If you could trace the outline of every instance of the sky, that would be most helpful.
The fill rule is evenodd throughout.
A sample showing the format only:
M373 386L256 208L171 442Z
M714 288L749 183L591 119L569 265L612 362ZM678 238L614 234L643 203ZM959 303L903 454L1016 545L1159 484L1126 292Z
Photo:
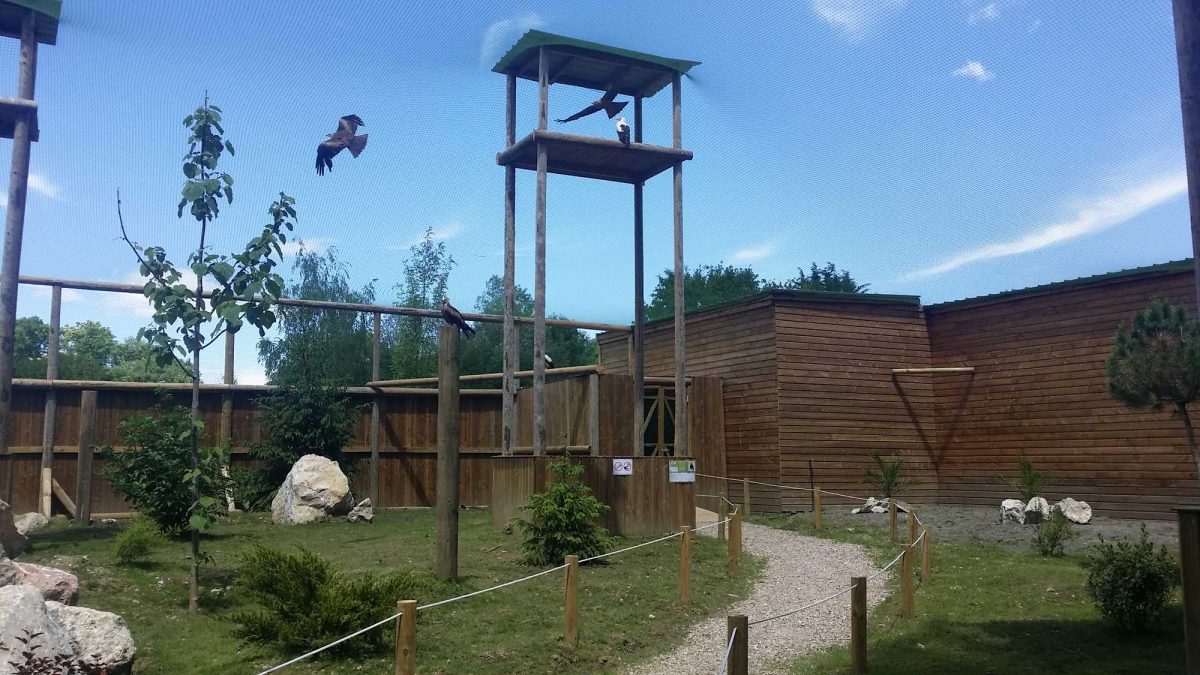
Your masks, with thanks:
M116 192L133 240L164 246L181 266L198 235L194 220L176 218L186 134L181 119L208 97L224 110L225 131L238 150L222 167L235 177L235 202L224 208L209 238L218 253L237 250L269 221L266 208L281 190L296 198L298 234L312 250L336 249L357 287L375 280L379 300L390 302L410 246L430 227L456 260L449 296L460 309L472 308L488 277L503 272L503 169L494 163L504 141L504 78L490 69L524 31L532 28L700 63L682 83L683 144L696 155L684 168L685 262L749 265L766 279L785 279L813 263L832 262L875 292L918 295L929 304L1191 257L1178 85L1170 2L997 0L767 0L755 3L552 2L353 3L333 12L328 2L238 1L126 3L65 0L57 45L40 47L37 90L41 139L33 148L21 272L26 275L141 283L132 254L117 237ZM582 320L627 323L633 319L632 189L626 185L553 175L548 178L547 311ZM123 339L147 323L150 312L141 297L70 291L64 293L63 323L99 319ZM646 290L672 262L671 178L668 171L646 185ZM360 115L371 138L361 157L337 156L332 174L315 175L315 146L350 113ZM518 172L518 284L533 287L534 175ZM670 145L670 89L646 101L646 142ZM564 117L594 98L594 92L559 85L550 90L550 118ZM238 336L236 372L240 383L263 382L250 331ZM518 137L536 126L536 84L518 82ZM49 289L22 287L17 316L49 315ZM0 96L16 92L16 44L0 44ZM595 116L554 128L613 138L612 121ZM204 381L220 381L220 351L214 348L203 361ZM10 157L11 141L0 141L0 156Z

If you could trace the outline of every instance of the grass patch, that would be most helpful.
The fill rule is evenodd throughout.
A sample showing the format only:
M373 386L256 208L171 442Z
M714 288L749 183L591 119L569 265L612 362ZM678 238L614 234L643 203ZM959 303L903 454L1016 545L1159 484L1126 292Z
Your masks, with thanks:
M53 526L32 536L32 551L23 559L45 564L58 555L87 555L90 561L76 570L81 582L81 604L121 614L131 628L138 650L137 672L147 675L254 673L291 656L278 649L245 644L235 637L228 613L254 608L231 587L238 555L255 543L292 551L297 543L343 565L348 572L414 570L423 574L431 570L436 530L431 510L378 511L370 526L335 522L301 526L273 526L267 514L241 514L214 529L203 546L216 562L201 569L201 615L187 615L187 542L171 540L154 549L142 565L117 567L112 542L120 528ZM550 574L523 584L423 612L418 625L418 665L423 673L611 673L674 647L685 637L689 625L746 596L754 578L762 571L762 561L748 556L734 580L725 578L725 545L703 536L692 539L692 605L685 609L677 603L678 542L673 540L614 557L611 564L582 568L580 578L580 646L573 651L561 645L563 598L562 574ZM488 511L473 509L460 513L460 582L437 589L439 597L421 598L422 602L449 597L524 576L540 569L521 565L521 539L492 529ZM392 654L385 652L310 661L295 672L318 673L392 674ZM646 539L620 539L618 548ZM394 641L390 628L384 642Z
M1130 634L1104 622L1084 591L1086 576L1079 556L1052 558L988 546L938 542L934 531L932 582L916 587L916 618L907 621L900 619L898 592L872 610L868 622L868 663L872 673L989 673L1004 674L1065 673L1094 674L1180 672L1184 669L1182 611L1177 595L1160 620L1143 635ZM879 564L889 560L900 550L889 543L887 529L868 522L813 529L807 516L764 516L752 518L752 522L866 546ZM838 647L789 663L789 672L800 675L850 672L848 648ZM908 534L901 515L901 538Z

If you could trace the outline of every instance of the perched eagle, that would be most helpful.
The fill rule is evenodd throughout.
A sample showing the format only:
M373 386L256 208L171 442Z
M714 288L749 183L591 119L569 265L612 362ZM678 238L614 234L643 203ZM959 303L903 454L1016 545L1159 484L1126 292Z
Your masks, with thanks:
M546 369L554 369L554 362L550 355L543 353Z
M624 117L617 117L616 129L619 141L628 147L630 143L630 129Z
M556 119L555 121L559 123L571 122L599 111L604 110L610 120L619 113L627 105L628 101L616 102L614 100L618 93L616 83L613 83L600 99L592 102L591 104L580 111L564 119Z
M469 338L472 335L476 332L474 328L467 324L460 312L450 304L447 298L442 298L441 313L444 320L447 324L456 327Z
M353 157L358 157L365 147L368 138L367 134L355 136L358 126L366 126L357 115L348 115L340 118L337 131L329 135L328 139L318 145L316 164L317 175L324 175L326 169L332 171L332 158L338 154L343 148L348 148Z

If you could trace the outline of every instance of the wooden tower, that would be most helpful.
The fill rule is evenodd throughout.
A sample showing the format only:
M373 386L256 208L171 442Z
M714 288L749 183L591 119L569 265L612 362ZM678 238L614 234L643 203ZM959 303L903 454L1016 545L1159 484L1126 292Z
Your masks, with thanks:
M547 173L627 183L634 187L634 316L632 372L634 380L634 432L629 454L642 455L641 425L644 389L644 326L643 183L670 168L674 179L674 261L676 433L675 455L688 457L683 282L682 165L694 155L681 145L681 76L699 62L665 58L538 31L528 31L497 63L492 71L507 75L506 149L497 155L497 163L505 167L505 252L503 454L511 454L514 443L516 378L512 375L519 367L518 340L514 322L515 254L515 171L521 169L536 171L533 399L533 454L545 454L545 253ZM613 136L604 139L549 130L548 93L551 84L571 85L603 92L616 88L618 96L633 99L632 141L627 147ZM656 94L671 85L673 126L671 147L643 143L642 100ZM537 127L518 141L516 131L516 78L538 81L539 101Z

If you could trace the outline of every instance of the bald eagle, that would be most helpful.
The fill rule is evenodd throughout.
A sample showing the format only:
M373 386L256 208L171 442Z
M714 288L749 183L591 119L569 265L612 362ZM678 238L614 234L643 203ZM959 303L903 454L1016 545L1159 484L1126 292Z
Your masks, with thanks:
M617 84L614 82L606 91L601 98L593 102L588 106L576 113L564 119L556 119L555 121L559 123L571 122L599 111L604 110L610 120L627 105L628 101L616 102L614 100L618 93Z
M474 328L467 324L460 312L450 304L447 298L442 298L441 313L444 320L447 324L458 328L461 333L465 334L468 338L476 332Z
M332 158L338 154L343 148L348 148L353 157L358 157L367 144L368 134L356 136L357 127L365 125L357 115L348 115L340 118L337 131L329 135L327 139L318 145L316 164L317 175L324 175L326 169L332 171Z
M616 128L619 141L628 147L630 143L630 129L624 117L618 117L616 125Z

